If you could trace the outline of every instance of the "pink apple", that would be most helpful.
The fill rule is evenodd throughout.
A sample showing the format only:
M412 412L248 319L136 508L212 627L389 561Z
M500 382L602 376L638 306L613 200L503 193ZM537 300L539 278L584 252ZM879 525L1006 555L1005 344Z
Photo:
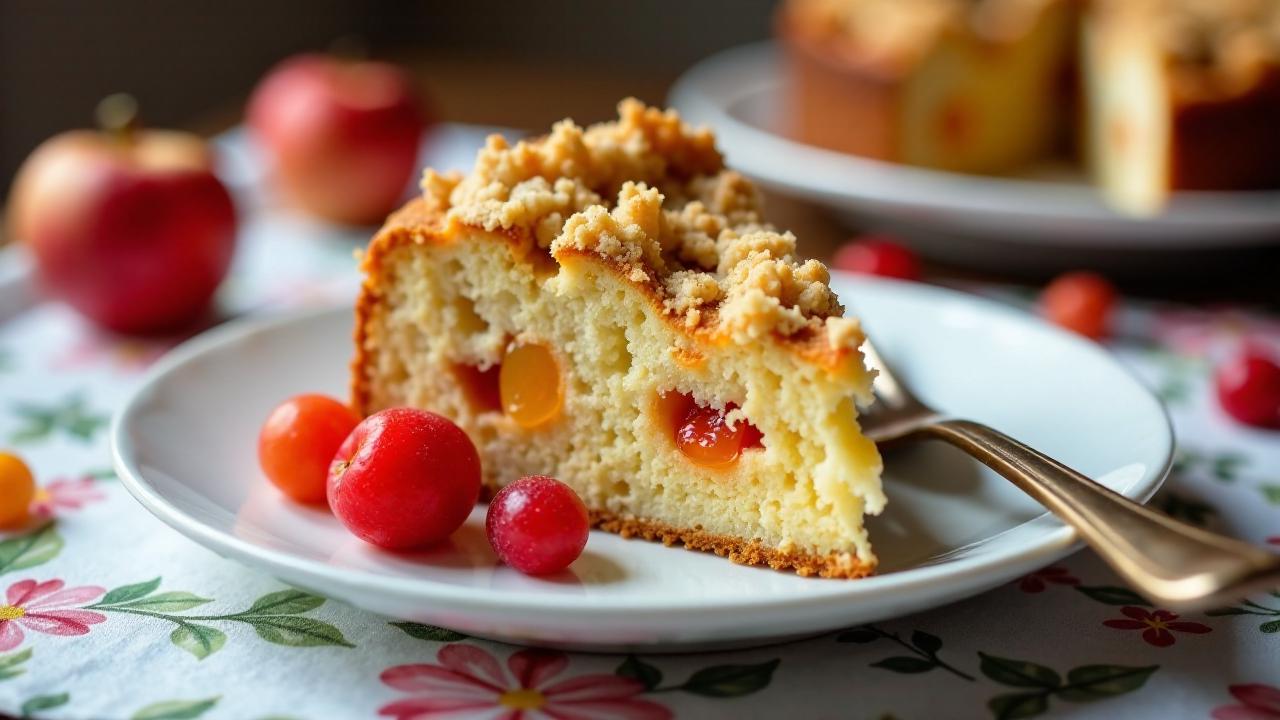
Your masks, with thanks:
M309 213L334 221L353 224L376 224L400 204L417 169L418 149L426 118L415 95L411 79L398 67L382 62L342 60L320 55L302 55L287 59L267 74L253 93L248 110L248 124L273 161L273 178L286 198Z
M194 135L171 131L119 131L111 133L81 130L62 133L39 146L21 167L15 179L10 202L12 235L30 246L40 281L46 291L108 329L132 334L177 330L204 314L232 259L237 219L231 197L212 171L211 155L205 143Z

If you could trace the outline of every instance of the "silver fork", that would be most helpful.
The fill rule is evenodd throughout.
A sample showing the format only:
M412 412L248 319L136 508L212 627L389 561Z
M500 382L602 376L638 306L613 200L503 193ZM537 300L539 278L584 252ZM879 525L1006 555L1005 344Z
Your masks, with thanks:
M1160 606L1191 610L1228 604L1256 591L1280 588L1280 555L1182 523L1113 492L1067 466L994 429L972 421L950 417L922 403L896 378L869 340L862 347L869 366L879 372L873 384L876 401L860 418L865 434L878 444L921 439L938 439L959 448L1016 485L1072 527L1123 578L1142 595Z

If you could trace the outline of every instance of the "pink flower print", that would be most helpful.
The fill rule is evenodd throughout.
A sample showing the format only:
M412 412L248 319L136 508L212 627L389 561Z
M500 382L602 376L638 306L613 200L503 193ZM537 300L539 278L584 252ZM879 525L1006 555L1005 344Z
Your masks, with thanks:
M1214 709L1210 715L1216 720L1280 720L1280 687L1254 683L1228 686L1229 693L1241 704L1237 705L1224 705Z
M1125 630L1143 630L1142 638L1149 644L1158 647L1169 647L1176 641L1173 632L1200 634L1211 632L1212 628L1198 622L1178 621L1178 615L1168 610L1158 609L1149 612L1140 607L1126 606L1120 610L1125 618L1104 621L1104 626Z
M1246 338L1264 342L1266 338L1280 339L1280 323L1261 314L1234 307L1216 307L1205 310L1175 309L1156 313L1151 330L1152 334L1158 342L1185 356L1213 358Z
M1037 571L1024 577L1019 581L1018 586L1023 592L1032 593L1039 593L1044 591L1049 583L1072 586L1080 585L1080 580L1070 574L1069 569L1059 566L1051 566Z
M34 580L27 579L16 582L7 589L4 600L0 604L0 652L6 652L19 646L24 638L23 629L54 635L83 635L90 631L89 625L105 622L106 618L103 614L71 607L96 599L106 591L103 587L83 586L64 589L64 582L58 578L38 583Z
M97 489L95 479L89 475L78 479L59 479L37 489L30 507L30 513L34 516L47 519L66 512L80 509L86 504L104 499L104 495Z
M487 711L500 720L592 718L607 720L659 720L673 717L665 706L636 697L645 691L638 681L610 674L588 674L552 682L568 667L569 657L562 653L527 649L516 651L508 657L505 671L494 656L479 647L465 644L451 644L440 649L437 655L438 664L409 664L389 667L379 675L383 683L413 696L382 706L378 714L402 720L424 720L429 718L460 717L465 713Z

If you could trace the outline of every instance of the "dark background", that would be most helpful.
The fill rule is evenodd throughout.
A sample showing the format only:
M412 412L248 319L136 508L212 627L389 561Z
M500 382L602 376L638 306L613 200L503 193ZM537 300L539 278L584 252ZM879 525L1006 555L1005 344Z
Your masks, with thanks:
M362 48L370 56L398 60L412 69L443 119L537 128L569 115L584 123L609 117L617 100L629 94L660 103L671 80L692 62L719 49L768 36L773 0L634 0L503 2L495 0L387 0L379 3L354 0L0 0L0 192L6 191L20 162L40 141L59 131L91 124L95 102L111 92L128 91L140 99L145 123L159 127L186 127L209 133L233 124L254 84L273 63L297 51ZM574 73L574 92L565 94L555 78Z

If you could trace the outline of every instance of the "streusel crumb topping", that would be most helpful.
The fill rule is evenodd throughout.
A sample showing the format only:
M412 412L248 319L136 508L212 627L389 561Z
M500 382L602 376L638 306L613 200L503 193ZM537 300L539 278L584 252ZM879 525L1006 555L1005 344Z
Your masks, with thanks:
M759 192L745 177L725 168L710 131L688 127L674 111L661 111L629 98L619 104L619 120L582 129L568 119L556 124L547 136L510 145L500 136L490 136L467 177L426 172L421 185L427 204L445 216L445 220L492 231L521 231L554 256L566 249L592 253L619 267L630 281L650 285L661 298L664 309L687 328L721 330L742 343L772 333L790 336L805 329L822 332L832 347L855 347L862 339L855 321L839 317L844 311L829 287L829 274L821 262L797 260L795 237L763 222Z

